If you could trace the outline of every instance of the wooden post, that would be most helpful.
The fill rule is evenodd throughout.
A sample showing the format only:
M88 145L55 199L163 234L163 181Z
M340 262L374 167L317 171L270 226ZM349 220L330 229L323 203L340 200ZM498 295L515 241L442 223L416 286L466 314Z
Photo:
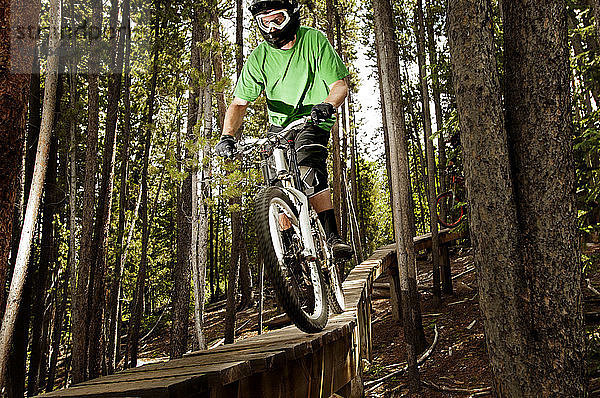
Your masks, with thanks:
M262 334L263 324L263 317L264 295L264 261L260 260L259 283L259 298L258 321L258 335Z
M452 280L450 259L449 252L449 246L452 242L449 242L440 246L440 258L442 278L442 287L443 293L449 295L453 294L453 289Z
M392 309L392 316L395 322L402 322L402 313L400 283L398 267L397 261L397 257L395 255L392 263L388 269L390 285L390 301Z

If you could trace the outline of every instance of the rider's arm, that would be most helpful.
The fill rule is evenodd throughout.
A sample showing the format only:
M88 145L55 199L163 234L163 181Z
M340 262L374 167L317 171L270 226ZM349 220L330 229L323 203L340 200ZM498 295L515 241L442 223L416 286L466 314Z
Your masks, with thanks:
M231 135L239 139L239 134L238 132L241 125L248 106L249 105L249 101L236 97L234 97L226 112L224 121L223 130L223 135Z
M332 104L334 108L338 108L344 101L348 93L348 86L345 79L341 79L336 81L329 85L330 91L327 97L324 102Z

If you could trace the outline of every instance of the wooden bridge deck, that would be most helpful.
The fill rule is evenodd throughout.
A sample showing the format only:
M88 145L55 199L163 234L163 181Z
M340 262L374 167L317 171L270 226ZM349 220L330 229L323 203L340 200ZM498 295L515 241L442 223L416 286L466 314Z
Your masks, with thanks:
M386 270L397 268L394 244L379 249L367 260L353 269L343 284L347 309L344 313L332 316L326 328L321 333L307 334L291 326L214 349L190 353L183 358L160 363L146 365L78 384L68 388L43 395L43 397L72 397L79 396L112 397L145 397L254 398L330 397L335 393L343 397L357 397L362 395L362 358L371 360L371 304L370 297L373 281ZM416 249L427 247L427 237L416 237L415 242ZM392 297L393 311L399 311L396 301ZM449 234L448 230L442 234L442 239ZM393 291L400 292L395 286L391 286ZM395 278L390 278L395 285Z

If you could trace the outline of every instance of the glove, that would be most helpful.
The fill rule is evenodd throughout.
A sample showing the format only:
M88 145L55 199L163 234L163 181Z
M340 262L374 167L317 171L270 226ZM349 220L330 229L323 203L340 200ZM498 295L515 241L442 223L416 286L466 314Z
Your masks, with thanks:
M236 151L236 140L233 136L226 134L222 135L220 140L215 147L215 153L219 156L231 159L233 159L235 155Z
M333 105L325 102L320 104L314 105L311 111L311 117L312 121L316 124L322 123L328 119L335 113L335 109Z

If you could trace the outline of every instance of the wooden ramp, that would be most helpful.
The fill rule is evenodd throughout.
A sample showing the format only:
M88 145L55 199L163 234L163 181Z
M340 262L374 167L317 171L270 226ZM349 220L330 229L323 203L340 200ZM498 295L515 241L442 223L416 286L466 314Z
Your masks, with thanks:
M254 398L331 397L334 393L342 397L362 397L362 359L371 360L371 294L373 281L384 272L391 270L396 277L391 279L393 285L397 284L397 268L394 244L379 249L367 260L353 269L343 284L347 311L331 317L325 330L316 334L307 334L291 326L214 349L190 353L183 358L160 363L146 365L89 381L47 394L42 397L69 397L84 396L107 397L145 397ZM426 241L427 237L418 237L414 240L416 245ZM392 297L393 312L399 311L396 300ZM399 293L396 286L391 287Z

